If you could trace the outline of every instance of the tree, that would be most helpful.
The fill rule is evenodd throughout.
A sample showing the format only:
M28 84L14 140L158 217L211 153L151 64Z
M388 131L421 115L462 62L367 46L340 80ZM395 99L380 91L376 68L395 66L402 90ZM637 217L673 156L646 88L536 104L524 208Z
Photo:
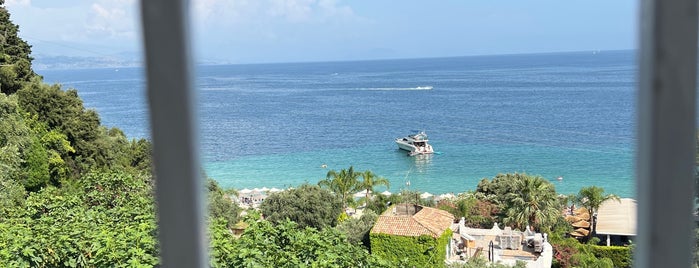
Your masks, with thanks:
M578 204L583 207L587 208L589 215L593 217L593 221L596 221L596 217L594 217L602 203L609 200L615 200L621 202L618 196L612 194L604 195L604 189L600 187L591 186L581 188L578 194L575 199ZM596 226L596 222L591 223L594 229ZM593 229L588 236L591 236L595 230Z
M340 223L336 228L347 236L348 241L351 243L356 244L361 242L366 248L370 248L369 232L378 218L378 215L369 209L365 209L361 217L359 218L350 218Z
M297 188L271 194L262 203L260 207L262 213L269 222L279 223L288 219L297 223L301 228L310 227L322 229L335 226L342 211L342 204L338 197L326 190L316 186L305 184Z
M304 228L293 222L285 220L274 225L267 221L256 222L249 226L238 240L233 240L231 236L226 236L221 232L215 232L212 239L213 249L212 267L395 267L371 254L364 248L356 244L348 243L344 235L340 232L333 228L319 230L312 228ZM234 241L232 246L227 246L229 241Z
M32 47L18 36L19 27L10 21L10 15L7 9L3 7L0 10L0 92L7 94L11 94L17 91L27 82L37 76L31 68L32 57L30 57ZM0 1L0 5L5 3Z
M362 181L358 183L360 184L360 188L365 190L365 201L367 204L370 199L370 196L376 186L383 185L389 188L389 181L383 177L379 177L370 170L367 170L361 173Z
M553 225L561 215L560 211L561 207L556 195L555 188L551 183L539 176L531 176L524 174L519 174L518 179L514 181L515 191L505 195L505 215L504 222L517 228L522 229L528 224L536 228L549 227Z
M460 195L455 201L446 200L442 200L437 204L437 208L445 210L453 214L458 219L462 217L465 219L465 225L470 227L479 228L491 228L497 220L497 215L499 212L498 206L491 202L477 199L473 194L469 193L464 195Z
M585 207L588 211L589 215L594 215L598 210L601 204L609 200L615 200L620 202L619 197L613 194L604 195L604 189L600 187L594 186L581 188L575 200L580 206Z
M5 267L150 267L158 265L157 226L155 216L155 203L152 194L152 182L149 177L128 175L122 172L90 173L76 185L65 186L58 188L50 185L35 192L30 193L25 202L15 209L7 212L0 222L0 266Z
M240 210L237 204L233 202L215 180L207 178L207 187L208 193L207 197L208 203L208 215L210 219L223 219L229 228L238 222Z
M321 187L326 188L341 198L342 206L343 211L347 207L348 199L351 198L351 193L360 189L360 185L358 179L361 173L355 172L352 166L350 166L349 169L343 169L339 171L331 170L326 174L326 179L320 181L318 184Z
M557 222L561 215L560 210L562 207L556 193L554 185L540 176L532 176L522 173L516 173L512 174L499 174L491 180L484 179L478 184L477 189L474 195L477 199L494 203L499 207L500 213L500 221L521 229L528 224L538 228L545 227L550 227Z

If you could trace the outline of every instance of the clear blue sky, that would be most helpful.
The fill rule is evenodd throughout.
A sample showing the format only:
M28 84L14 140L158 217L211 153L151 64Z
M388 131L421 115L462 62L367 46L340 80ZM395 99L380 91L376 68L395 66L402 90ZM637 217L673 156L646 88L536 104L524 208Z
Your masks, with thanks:
M461 0L427 1L407 0L399 1L280 0L191 0L192 12L192 33L196 58L200 61L237 63L315 61L428 57L599 50L633 49L637 47L638 1L618 0L563 1L557 0L509 1L496 0L478 1ZM97 56L118 55L140 55L141 35L137 0L5 0L14 22L20 25L20 35L32 44L35 55Z

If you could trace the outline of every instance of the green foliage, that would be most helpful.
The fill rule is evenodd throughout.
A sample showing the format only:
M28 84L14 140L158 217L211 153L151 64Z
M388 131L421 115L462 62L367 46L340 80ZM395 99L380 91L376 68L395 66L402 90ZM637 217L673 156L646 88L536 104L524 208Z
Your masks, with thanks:
M50 85L44 84L39 81L32 81L16 93L19 106L33 121L37 121L35 129L42 130L34 132L48 134L45 138L45 147L54 151L48 155L55 167L51 168L52 176L58 176L53 181L59 181L65 177L74 179L79 178L81 174L91 170L122 170L137 173L150 173L151 162L150 157L151 151L149 142L145 140L129 141L121 130L114 128L108 129L100 125L100 119L95 111L85 109L75 89L63 91L59 85Z
M207 180L208 197L207 195L208 203L208 216L213 219L217 219L224 220L229 228L238 222L238 216L240 212L240 209L236 203L232 202L228 195L224 193L223 189L221 189L216 181L209 178Z
M219 267L232 267L235 257L233 254L236 250L234 246L235 241L229 228L227 220L220 218L210 218L208 223L209 237L209 257L210 267L218 268Z
M38 138L34 137L28 149L26 161L26 177L21 181L27 190L35 191L45 186L48 182L50 177L49 176L48 153L47 152L40 142Z
M612 261L608 258L599 258L594 255L587 253L583 253L572 256L572 262L576 263L575 268L613 268L615 267Z
M9 13L6 8L1 8L0 11L0 38L0 92L7 94L12 94L21 88L24 84L37 75L31 70L31 61L34 60L30 57L31 51L31 47L23 40L18 35L19 27L11 22Z
M446 256L446 247L450 240L452 233L448 228L438 239L425 235L414 237L400 236L385 234L370 233L371 251L373 255L393 263L399 263L406 267L443 267Z
M615 195L611 194L607 195L604 194L604 189L600 187L594 186L590 186L588 187L584 187L579 190L579 192L575 198L575 202L588 210L589 215L592 215L597 212L602 203L608 200L613 200L620 201L619 197ZM590 235L593 233L591 231Z
M7 96L4 94L0 94L0 168L3 170L0 173L1 178L19 181L24 175L24 171L23 167L26 158L25 154L32 142L34 136L31 130L23 116L19 110L18 102L16 96Z
M26 192L24 187L17 182L13 180L6 178L0 177L0 223L5 218L9 212L24 205Z
M633 255L632 251L632 247L618 246L603 246L591 245L590 248L593 255L598 258L608 258L612 262L614 267L623 268L632 266Z
M455 263L455 264L446 265L446 267L451 268L511 268L509 267L518 268L526 268L526 262L521 261L517 261L514 266L510 266L500 263L493 263L484 258L479 256L480 257L470 258L465 264L459 264Z
M572 238L561 239L552 237L550 241L554 250L554 262L552 267L617 267L622 268L627 267L631 267L632 259L632 247L610 246L601 246L590 244L581 244L576 239Z
M581 245L578 241L573 238L567 238L565 239L551 239L550 242L553 248L553 262L552 267L557 267L564 268L573 267L572 257L580 252L579 248Z
M361 217L359 218L350 218L345 220L338 224L337 228L340 232L344 233L350 243L356 244L361 242L366 248L370 248L369 233L374 224L378 218L378 215L369 209L365 209Z
M339 199L334 195L328 191L319 187L305 184L297 188L272 194L263 201L260 207L262 213L267 220L276 223L285 222L287 219L295 222L301 227L311 227L319 229L336 226L338 217L342 211L342 205Z
M398 194L394 194L389 196L381 195L383 194L379 194L372 197L367 203L366 208L376 212L379 214L383 213L390 205L388 204L394 204L403 203L403 196Z
M128 175L123 173L90 173L85 176L83 185L73 188L57 188L50 186L30 194L23 206L8 213L6 218L0 220L0 266L7 267L27 266L36 267L133 267L158 265L158 255L156 233L156 225L151 183L146 177Z
M339 196L342 203L342 209L346 208L348 203L353 201L351 194L361 188L360 182L358 181L358 177L362 174L359 172L355 172L352 166L350 166L349 169L343 169L339 171L331 170L326 174L326 179L320 181L318 184L320 187L325 188L329 190L333 193Z
M499 210L498 206L488 201L481 200L470 194L459 195L455 201L443 200L438 203L436 207L451 213L458 219L463 217L465 221L465 225L474 228L491 228L496 221Z
M302 228L292 221L282 221L275 225L267 221L259 221L248 227L240 238L236 240L232 240L232 236L219 232L213 236L212 267L364 267L392 267L394 266L373 256L365 249L355 244L348 243L343 234L333 228L327 228L321 231L311 228ZM234 241L231 247L227 245L228 241ZM223 223L218 222L219 230Z
M358 188L365 190L365 202L368 202L370 199L375 187L382 185L389 187L389 181L386 179L375 174L371 170L367 170L361 173L362 181L359 182Z
M476 195L480 198L494 203L498 205L502 212L502 222L515 228L524 229L527 224L539 229L543 228L550 229L552 225L556 223L561 216L560 212L562 208L561 202L558 200L554 185L540 176L533 176L515 173L516 174L499 174L489 182L486 178L478 184Z

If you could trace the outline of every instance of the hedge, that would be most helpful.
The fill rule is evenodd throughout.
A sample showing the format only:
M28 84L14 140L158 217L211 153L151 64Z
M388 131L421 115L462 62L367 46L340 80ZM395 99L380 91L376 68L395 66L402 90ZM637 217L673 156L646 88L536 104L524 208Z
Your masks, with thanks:
M399 263L407 267L443 267L446 257L446 248L452 235L451 229L448 229L437 239L427 235L423 235L416 237L401 236L385 234L370 234L371 254L393 263Z
M607 258L611 259L614 264L614 267L624 268L632 266L632 247L616 246L599 246L595 245L591 247L591 248L594 255L598 258Z

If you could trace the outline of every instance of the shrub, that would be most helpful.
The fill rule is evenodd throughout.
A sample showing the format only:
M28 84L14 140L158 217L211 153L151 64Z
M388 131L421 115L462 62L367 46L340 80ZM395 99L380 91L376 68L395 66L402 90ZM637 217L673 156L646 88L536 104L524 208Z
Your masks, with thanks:
M597 258L609 258L613 263L615 267L621 267L619 268L627 267L631 267L632 261L632 247L616 246L600 246L594 245L590 247L592 252Z
M391 263L400 263L407 267L441 267L445 261L446 255L446 247L452 235L451 230L447 229L438 239L425 235L414 237L401 236L385 234L378 234L374 233L370 234L371 250L372 254Z
M342 211L340 199L328 191L319 187L306 184L294 189L272 194L264 200L260 207L262 214L271 222L277 223L289 220L296 222L301 228L308 227L313 227L319 229L336 226L338 217Z

